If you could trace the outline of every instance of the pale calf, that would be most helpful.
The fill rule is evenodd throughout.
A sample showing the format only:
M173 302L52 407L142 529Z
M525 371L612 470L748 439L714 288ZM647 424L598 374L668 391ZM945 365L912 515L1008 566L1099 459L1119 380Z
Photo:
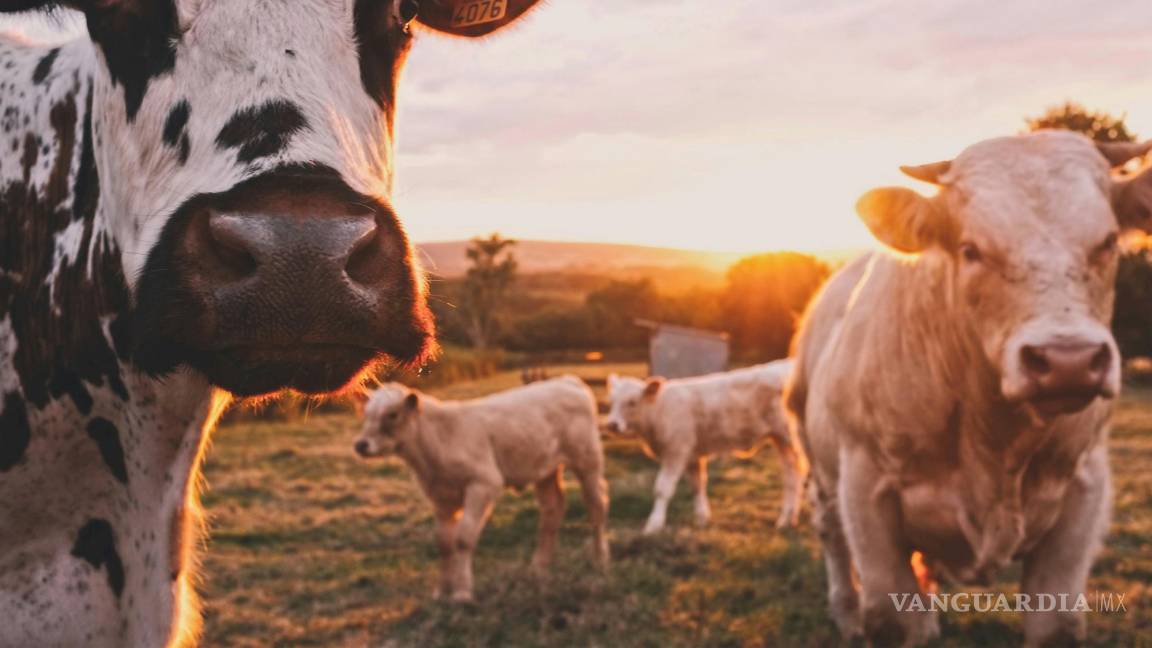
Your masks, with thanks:
M910 563L914 550L922 553L928 571L965 583L986 584L1011 561L1022 560L1021 594L1076 597L1084 591L1091 565L1108 525L1111 491L1107 446L1113 399L1120 387L1119 356L1110 331L1120 232L1129 228L1151 229L1152 172L1129 178L1111 178L1110 170L1150 147L1095 145L1083 136L1061 131L987 140L967 149L954 161L904 169L909 175L939 185L932 199L900 187L869 191L857 208L876 238L905 255L879 253L852 263L833 277L809 310L797 338L794 369L786 398L813 467L814 521L823 541L832 615L845 636L864 632L875 640L915 645L939 635L935 610L896 611L892 596L920 594L925 580ZM1027 646L1087 637L1082 611L1026 611L1022 622Z
M637 434L644 443L646 452L661 463L655 486L655 504L644 528L645 533L655 533L665 526L667 509L681 475L686 471L695 493L695 519L698 525L708 524L711 512L706 492L708 458L714 454L732 453L751 455L770 440L779 452L783 472L784 496L776 527L797 523L807 462L790 432L780 401L783 385L791 366L786 359L767 364L733 371L686 379L668 380L653 378L648 380L610 375L608 382L611 404L607 428L616 434Z
M607 485L603 477L603 454L597 423L596 403L590 390L577 377L563 376L478 399L463 401L441 401L395 383L383 386L371 396L366 406L363 431L354 447L363 458L395 453L410 467L436 511L438 548L441 556L441 578L435 594L466 602L473 597L472 554L495 501L505 487L520 488L534 485L540 509L538 545L531 563L541 573L551 561L565 508L562 477L565 466L570 467L579 480L593 530L595 559L603 567L610 557L605 530L608 505Z

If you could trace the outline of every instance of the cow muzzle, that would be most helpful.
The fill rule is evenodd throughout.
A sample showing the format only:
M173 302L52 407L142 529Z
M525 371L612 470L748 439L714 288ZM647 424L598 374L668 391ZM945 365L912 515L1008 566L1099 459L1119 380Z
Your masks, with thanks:
M407 363L420 362L434 345L434 331L406 238L390 209L374 200L304 183L301 187L256 193L239 200L222 200L190 205L172 238L171 278L150 279L148 266L140 285L140 301L145 310L159 311L149 319L160 329L154 334L182 353L175 359L204 373L214 384L244 397L290 388L310 394L336 391L353 380L373 359L385 355ZM149 280L178 284L176 289L161 287L169 294L149 294Z
M1111 335L1099 334L1094 336L1082 335L1057 335L1035 340L1022 339L1008 347L1006 369L1002 382L1003 393L1009 401L1030 403L1042 416L1048 417L1076 412L1084 409L1098 397L1112 398L1119 390L1119 355Z

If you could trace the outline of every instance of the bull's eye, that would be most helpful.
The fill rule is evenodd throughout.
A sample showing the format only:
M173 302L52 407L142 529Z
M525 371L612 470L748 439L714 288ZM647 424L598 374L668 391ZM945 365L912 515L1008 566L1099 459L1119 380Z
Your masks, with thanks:
M972 263L980 263L983 259L983 255L977 246L970 242L962 242L959 247L960 256L967 262Z
M1093 256L1098 260L1103 261L1110 257L1118 248L1118 236L1116 232L1112 232L1095 248Z

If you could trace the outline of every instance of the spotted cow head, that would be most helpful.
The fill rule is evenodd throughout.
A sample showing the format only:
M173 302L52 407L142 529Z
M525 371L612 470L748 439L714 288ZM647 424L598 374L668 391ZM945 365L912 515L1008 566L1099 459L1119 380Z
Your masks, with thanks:
M205 374L213 383L239 395L256 395L284 388L323 393L345 385L373 360L386 355L404 362L419 362L434 350L434 330L424 297L424 282L390 198L393 170L393 133L397 78L416 32L476 38L506 26L532 8L534 0L71 0L59 4L83 12L90 41L63 47L59 60L82 58L81 72L91 77L92 154L99 179L98 220L120 252L132 303L131 358L140 369L159 376L186 364ZM0 11L18 11L58 4L31 0L0 0Z

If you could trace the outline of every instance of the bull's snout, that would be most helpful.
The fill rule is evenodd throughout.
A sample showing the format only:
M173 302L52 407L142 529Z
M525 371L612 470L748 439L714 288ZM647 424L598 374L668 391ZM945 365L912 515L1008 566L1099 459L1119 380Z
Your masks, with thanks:
M606 424L606 429L610 432L614 434L618 434L621 432L621 428L618 422L614 420L609 420Z
M1117 392L1116 350L1107 341L1088 341L1064 338L1044 343L1027 343L1017 346L1016 354L1014 392L1005 394L1032 403L1041 414L1050 415L1074 412L1082 409L1098 396L1111 397Z
M1102 385L1112 362L1111 351L1105 343L1096 344L1035 346L1026 344L1021 349L1021 364L1039 394L1084 391L1098 392Z

